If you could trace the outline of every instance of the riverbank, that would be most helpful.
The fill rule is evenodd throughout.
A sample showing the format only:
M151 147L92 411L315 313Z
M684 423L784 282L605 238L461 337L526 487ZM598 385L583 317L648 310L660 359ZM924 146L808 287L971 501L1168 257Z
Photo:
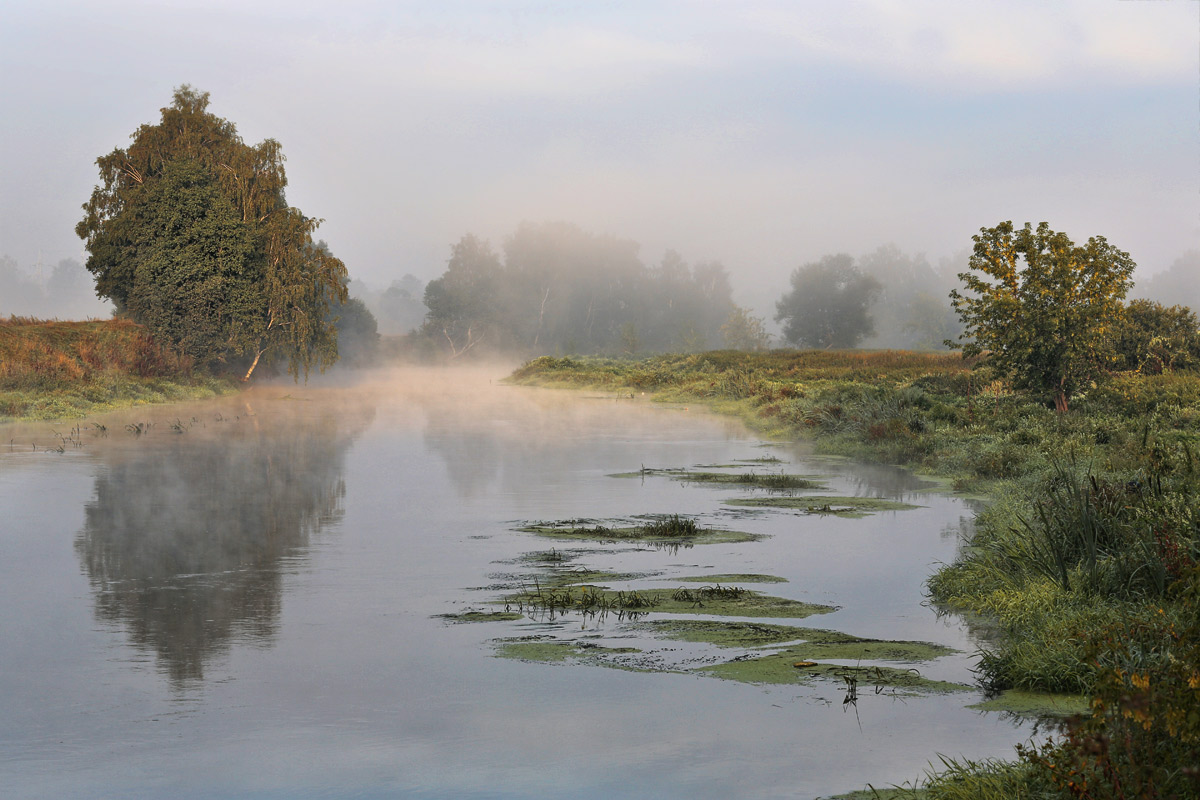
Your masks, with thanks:
M1200 596L1200 497L1196 458L1200 457L1200 374L1120 375L1074 400L1071 411L1063 414L1009 388L1003 379L952 354L778 352L758 354L723 352L629 360L540 358L518 369L508 380L521 384L600 389L636 398L704 404L719 412L734 414L768 436L812 438L817 451L903 465L943 479L960 492L985 493L995 501L977 518L976 535L959 560L935 573L928 586L935 604L988 617L998 628L997 645L980 656L980 680L987 689L1087 693L1092 699L1092 715L1074 722L1054 745L1018 751L1017 761L948 765L923 787L921 797L1193 796L1200 788Z
M212 397L237 390L233 382L194 372L190 363L158 346L140 326L125 320L73 322L47 321L15 317L0 320L0 422L17 420L74 419L123 407Z

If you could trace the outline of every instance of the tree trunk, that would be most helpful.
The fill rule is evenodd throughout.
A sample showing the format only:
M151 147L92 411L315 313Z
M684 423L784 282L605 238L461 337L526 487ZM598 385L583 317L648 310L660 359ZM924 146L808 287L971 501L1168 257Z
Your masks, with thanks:
M1068 412L1068 398L1065 392L1061 388L1056 391L1054 400L1056 412L1063 413Z
M258 350L250 366L242 379L242 382L248 382L260 359L264 351L262 350Z

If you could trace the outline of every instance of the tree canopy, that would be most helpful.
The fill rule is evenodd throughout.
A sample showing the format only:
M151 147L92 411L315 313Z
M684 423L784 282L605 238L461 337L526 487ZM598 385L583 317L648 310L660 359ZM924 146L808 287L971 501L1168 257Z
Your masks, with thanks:
M853 258L846 254L826 255L816 262L806 264L794 270L790 279L792 289L777 302L776 321L783 323L784 338L790 343L812 348L852 348L875 330L868 311L870 306L881 290L881 284L873 277L865 274L855 266Z
M282 147L272 138L252 146L242 141L234 124L207 111L209 95L185 85L175 90L172 105L162 109L159 124L143 124L132 136L132 143L97 159L101 181L83 207L85 215L75 229L90 253L86 266L96 280L96 295L113 300L118 312L148 326L158 339L203 363L220 362L246 368L246 380L261 362L285 358L293 376L330 364L337 358L336 333L328 308L346 300L346 266L325 248L314 246L312 236L320 222L286 203Z
M958 341L946 344L962 348L966 356L979 356L1012 379L1016 387L1048 393L1059 411L1067 411L1069 398L1117 363L1113 332L1124 316L1123 299L1132 284L1131 277L1136 266L1128 254L1113 247L1102 237L1091 237L1084 246L1075 245L1065 233L1053 232L1044 221L1035 230L1029 222L1018 231L1010 220L976 234L968 272L959 273L967 294L952 289L951 300L966 329Z

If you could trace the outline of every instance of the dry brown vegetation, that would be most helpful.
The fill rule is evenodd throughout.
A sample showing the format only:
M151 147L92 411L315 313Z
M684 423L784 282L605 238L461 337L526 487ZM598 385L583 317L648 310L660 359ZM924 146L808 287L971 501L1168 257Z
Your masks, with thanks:
M190 359L176 355L153 340L143 327L126 320L72 322L13 317L0 320L0 419L22 417L47 418L77 417L86 413L139 402L158 402L220 391L224 383L194 373Z

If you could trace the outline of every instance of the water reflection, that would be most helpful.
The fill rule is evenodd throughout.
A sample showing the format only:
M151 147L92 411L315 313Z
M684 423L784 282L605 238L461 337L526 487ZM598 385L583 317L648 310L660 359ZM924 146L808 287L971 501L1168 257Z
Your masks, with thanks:
M299 415L269 412L217 419L182 434L167 432L139 437L136 446L113 450L95 481L94 497L85 507L85 525L74 543L94 592L95 614L102 621L122 625L137 648L152 652L175 690L201 682L206 664L236 641L269 645L276 633L281 607L282 575L289 559L303 559L311 536L342 516L344 456L355 438L369 424L374 409L320 408Z

